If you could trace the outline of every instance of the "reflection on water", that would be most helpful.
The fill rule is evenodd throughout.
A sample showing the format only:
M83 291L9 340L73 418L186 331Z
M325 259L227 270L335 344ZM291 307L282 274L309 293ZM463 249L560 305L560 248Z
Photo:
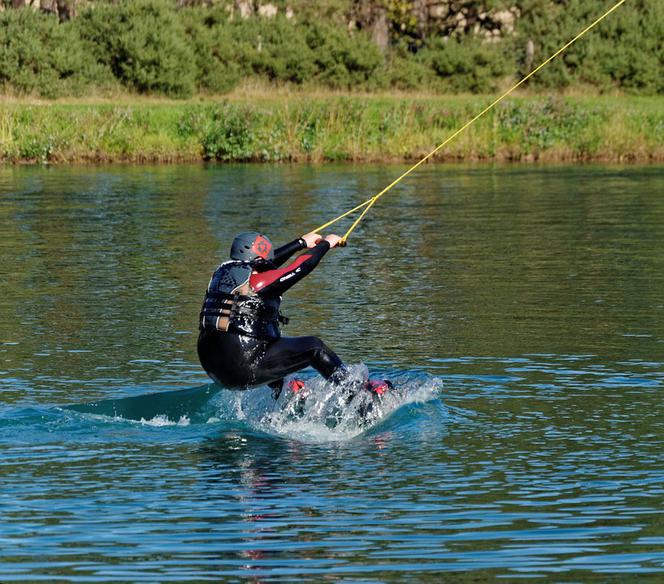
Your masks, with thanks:
M434 377L444 384L439 397L406 403L370 429L318 443L296 428L276 428L249 414L269 397L267 389L239 396L210 386L194 355L197 317L207 279L236 231L261 227L278 241L287 240L376 192L399 172L396 167L272 167L244 166L141 168L13 168L0 170L0 375L2 391L0 410L0 581L201 580L340 579L394 582L452 572L455 581L529 577L558 582L663 577L664 539L660 518L664 500L663 360L664 338L664 172L657 168L426 167L373 209L346 249L330 252L320 269L285 298L284 309L293 319L288 334L320 333L348 362L365 362L374 372L415 385ZM57 407L101 400L117 409L100 417Z

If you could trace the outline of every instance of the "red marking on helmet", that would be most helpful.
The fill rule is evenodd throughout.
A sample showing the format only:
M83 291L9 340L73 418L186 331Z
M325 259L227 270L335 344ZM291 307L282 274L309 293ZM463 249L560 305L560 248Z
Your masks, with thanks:
M252 247L252 251L265 260L267 258L272 247L272 246L269 240L263 236L258 236L254 241Z

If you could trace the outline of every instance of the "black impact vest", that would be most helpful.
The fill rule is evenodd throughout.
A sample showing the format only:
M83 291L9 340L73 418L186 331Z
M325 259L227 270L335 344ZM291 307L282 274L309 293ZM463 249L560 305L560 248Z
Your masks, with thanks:
M286 324L288 320L280 314L279 309L281 302L281 296L263 298L253 293L249 285L249 280L253 269L249 262L231 260L220 265L214 273L209 283L199 320L201 329L214 330L265 339L275 339L281 337L279 323ZM243 294L239 293L240 289L250 292Z

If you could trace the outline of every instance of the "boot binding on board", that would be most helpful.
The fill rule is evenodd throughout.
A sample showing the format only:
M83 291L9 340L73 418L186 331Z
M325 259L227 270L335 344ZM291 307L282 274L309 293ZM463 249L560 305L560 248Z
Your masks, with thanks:
M390 381L381 379L375 380L368 380L365 384L365 389L371 393L375 396L382 396L386 393L393 389L393 385Z

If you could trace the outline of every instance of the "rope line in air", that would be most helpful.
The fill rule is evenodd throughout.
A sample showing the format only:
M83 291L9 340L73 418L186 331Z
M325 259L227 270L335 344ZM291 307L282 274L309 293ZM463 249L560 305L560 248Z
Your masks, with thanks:
M343 218L363 208L361 213L342 237L341 245L345 245L347 239L375 203L381 197L460 134L491 110L524 83L598 24L623 4L626 0L619 1L537 67L519 81L452 134L439 145L420 160L404 172L381 191L360 204L315 229L316 232L323 230Z

